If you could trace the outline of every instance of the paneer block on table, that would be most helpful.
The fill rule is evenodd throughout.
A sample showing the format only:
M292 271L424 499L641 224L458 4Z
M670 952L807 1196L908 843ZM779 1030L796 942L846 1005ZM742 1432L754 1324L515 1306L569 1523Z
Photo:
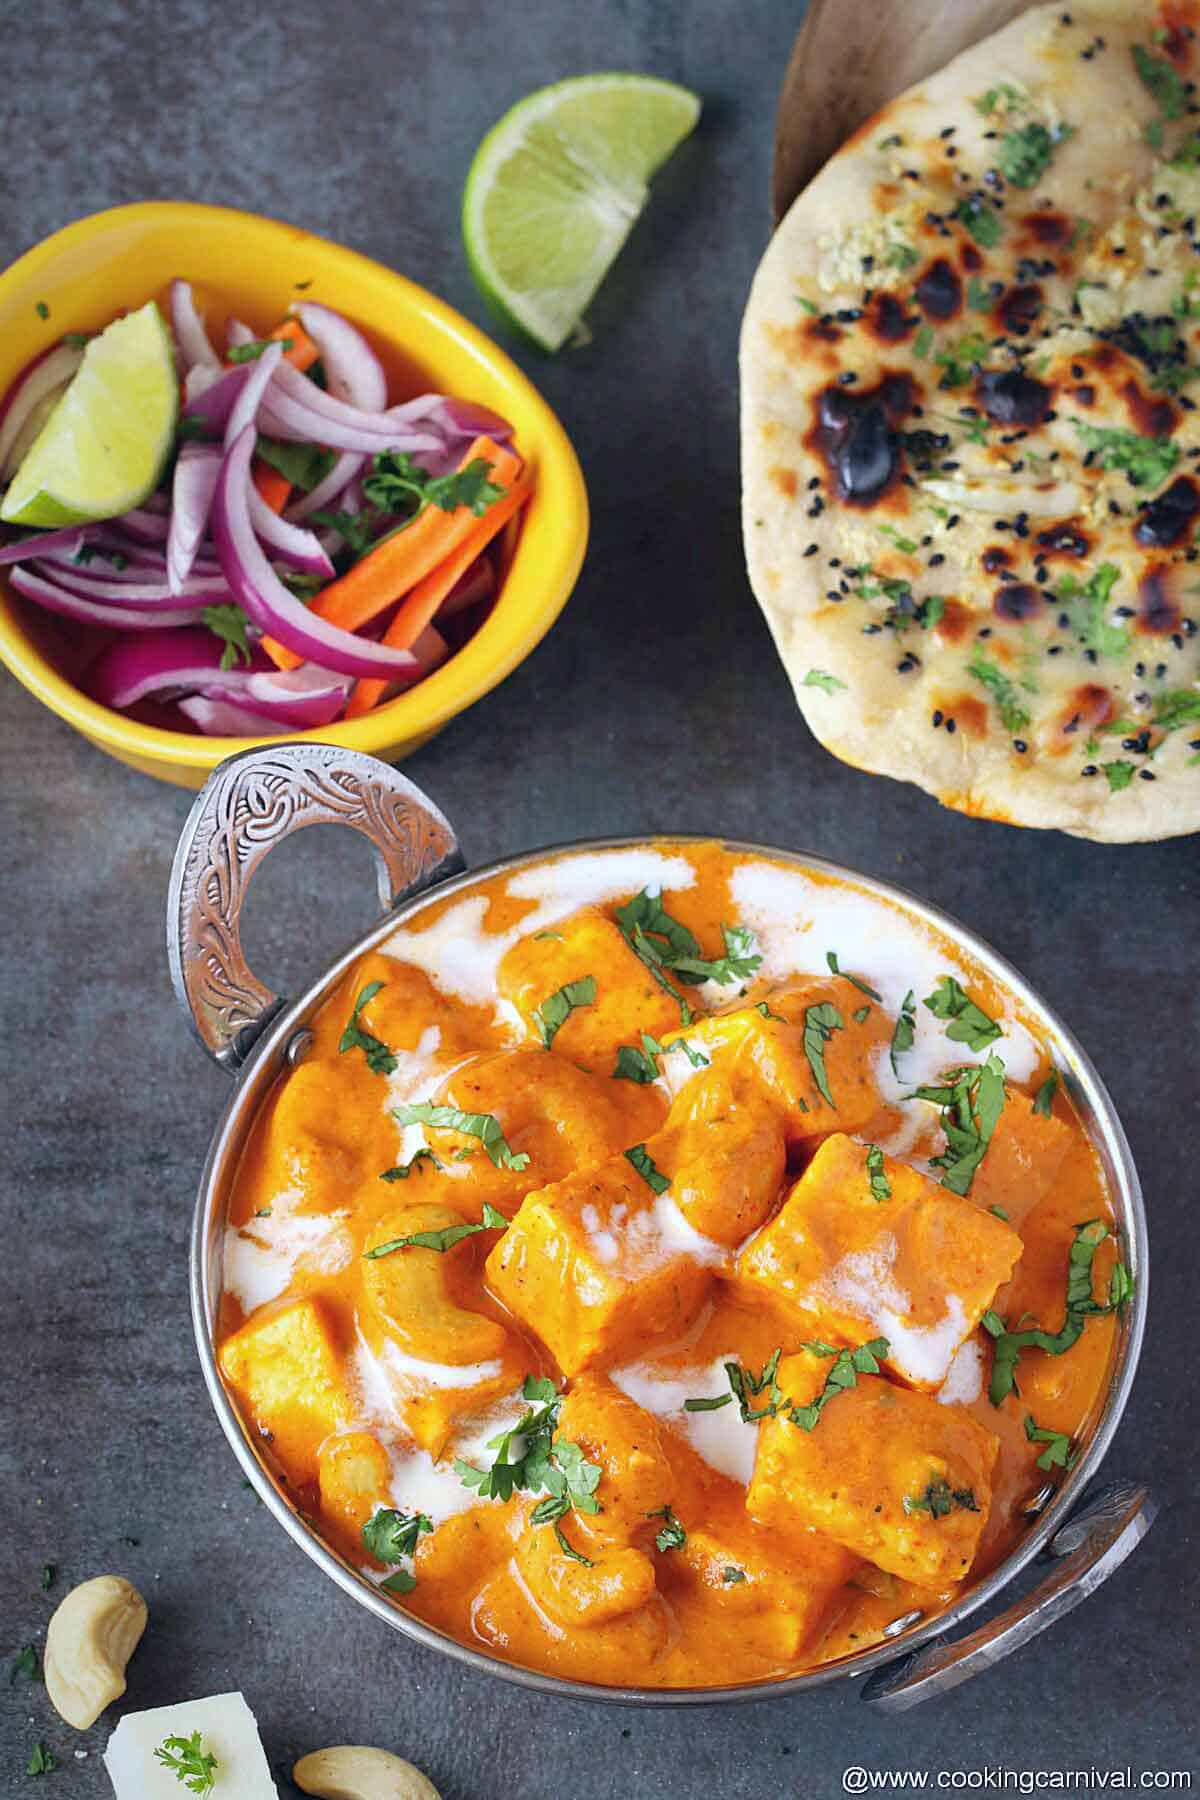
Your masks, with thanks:
M969 1199L959 1197L907 1165L885 1156L868 1164L869 1147L839 1133L826 1139L790 1192L778 1214L741 1253L737 1267L738 1281L769 1293L805 1336L854 1345L879 1336L888 1339L887 1368L913 1386L931 1390L941 1386L958 1347L976 1326L1021 1256L1022 1240L1010 1226Z
M970 1570L990 1508L992 1474L1000 1441L961 1406L945 1404L876 1375L858 1374L855 1386L836 1392L822 1407L810 1431L782 1412L760 1424L754 1471L746 1496L747 1510L762 1524L788 1531L804 1524L897 1577L936 1589L962 1580ZM776 1379L783 1394L800 1407L810 1406L823 1392L834 1359L805 1350L781 1360Z
M668 1192L656 1194L624 1154L529 1194L487 1260L487 1279L498 1298L545 1343L566 1375L591 1366L630 1359L650 1344L678 1337L697 1316L710 1290L714 1262L723 1261L723 1252L691 1229Z
M554 1051L583 1064L597 1074L611 1075L621 1044L639 1044L642 1031L658 1039L681 1023L680 1006L658 983L627 942L615 922L597 906L589 906L554 924L553 929L521 937L504 955L498 971L498 991L517 1009L534 1039L543 1038L535 1014L545 1001L568 984L591 976L596 985L595 1001L572 1010L553 1037Z
M180 1800L180 1774L154 1755L171 1737L187 1741L199 1732L199 1754L213 1757L213 1800L277 1800L277 1792L252 1712L238 1691L125 1714L108 1740L103 1759L117 1800Z
M321 1442L350 1416L344 1360L332 1316L319 1299L307 1297L271 1310L261 1309L222 1345L219 1357L221 1369L244 1410L269 1443L273 1454L292 1482L303 1483L317 1476L317 1453Z

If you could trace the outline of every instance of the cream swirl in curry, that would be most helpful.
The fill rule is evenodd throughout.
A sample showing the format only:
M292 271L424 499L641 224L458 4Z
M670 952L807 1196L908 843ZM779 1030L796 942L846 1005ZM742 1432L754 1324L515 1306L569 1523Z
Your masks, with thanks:
M1013 1003L946 939L868 890L714 844L671 841L537 859L431 900L355 967L318 1016L310 1055L281 1081L252 1135L235 1186L226 1238L220 1357L224 1377L297 1500L333 1545L424 1621L507 1660L576 1680L668 1688L780 1677L866 1647L903 1612L935 1612L1004 1556L1024 1527L1029 1499L1068 1466L1102 1394L1128 1280L1099 1163L1041 1046Z

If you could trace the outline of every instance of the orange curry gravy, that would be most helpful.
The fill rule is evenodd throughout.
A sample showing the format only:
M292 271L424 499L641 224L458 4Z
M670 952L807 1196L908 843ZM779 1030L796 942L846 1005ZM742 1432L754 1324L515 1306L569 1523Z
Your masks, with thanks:
M254 1129L236 1182L226 1240L219 1356L226 1380L300 1505L338 1549L428 1623L510 1661L579 1681L670 1687L774 1678L867 1647L903 1612L937 1610L1004 1556L1029 1521L1023 1509L1061 1466L1101 1399L1114 1346L1117 1238L1092 1225L1091 1307L1065 1350L1022 1349L1013 1392L990 1402L995 1331L1068 1323L1068 1259L1083 1221L1113 1222L1099 1162L1016 1004L935 931L861 889L713 845L668 842L538 860L427 902L382 948L363 957L316 1018L311 1052L278 1086ZM951 1163L937 1099L911 1099L914 1087L991 1058L988 1076L967 1075ZM480 1497L475 1483L499 1460L543 1471L553 1430L552 1472L508 1497ZM454 1108L466 1129L401 1110ZM491 1224L440 1249L446 1229L483 1220ZM532 1409L524 1438L503 1438ZM972 1173L971 1144L991 1131Z

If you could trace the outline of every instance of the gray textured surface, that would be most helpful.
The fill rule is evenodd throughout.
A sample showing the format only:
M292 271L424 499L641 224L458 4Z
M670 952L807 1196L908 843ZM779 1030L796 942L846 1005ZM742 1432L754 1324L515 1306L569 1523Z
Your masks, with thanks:
M735 347L741 301L764 237L770 113L799 9L788 1L556 0L485 8L468 0L365 0L339 9L306 0L268 9L54 0L37 9L4 2L6 154L0 164L0 262L71 218L122 199L173 196L228 202L296 220L400 267L480 319L457 242L456 203L472 145L501 110L527 88L573 71L627 65L681 78L706 95L706 115L593 313L595 344L549 365L522 356L576 436L595 504L594 538L584 579L562 622L524 668L407 766L453 817L474 859L576 834L690 828L809 847L911 885L966 919L1020 965L1079 1033L1119 1098L1150 1201L1155 1293L1143 1372L1107 1472L1151 1478L1169 1507L1134 1562L1082 1612L971 1688L895 1723L869 1716L851 1687L733 1709L641 1714L532 1697L407 1646L329 1588L247 1494L204 1398L186 1319L185 1242L194 1182L224 1085L173 1013L162 946L163 896L186 795L141 779L89 749L6 678L0 685L0 825L4 891L0 1322L5 1411L0 1451L0 1620L13 1650L44 1633L41 1563L58 1565L58 1589L106 1568L126 1572L149 1595L152 1631L131 1672L132 1706L243 1686L277 1765L329 1740L390 1743L427 1767L450 1800L636 1795L835 1796L843 1769L1188 1768L1198 1780L1194 1328L1196 845L1105 849L953 817L913 791L856 774L819 751L801 724L745 583L738 534ZM262 880L248 938L264 971L296 986L371 916L366 847L310 832ZM103 1796L102 1727L78 1740L52 1716L41 1689L10 1688L0 1671L0 1793L22 1793L31 1742L42 1736L61 1758L47 1793Z

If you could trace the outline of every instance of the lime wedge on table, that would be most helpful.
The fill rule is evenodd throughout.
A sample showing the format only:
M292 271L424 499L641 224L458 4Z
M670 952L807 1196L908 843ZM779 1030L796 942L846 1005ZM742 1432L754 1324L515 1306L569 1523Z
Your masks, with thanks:
M557 350L572 332L647 202L649 180L696 125L700 99L682 86L645 75L614 73L571 78L532 93L508 112L481 143L468 174L463 203L463 235L471 270L487 301L546 350Z
M82 364L19 467L0 507L0 520L39 528L110 519L142 503L156 487L173 442L178 401L177 375L170 334L154 302L115 321L88 344Z

